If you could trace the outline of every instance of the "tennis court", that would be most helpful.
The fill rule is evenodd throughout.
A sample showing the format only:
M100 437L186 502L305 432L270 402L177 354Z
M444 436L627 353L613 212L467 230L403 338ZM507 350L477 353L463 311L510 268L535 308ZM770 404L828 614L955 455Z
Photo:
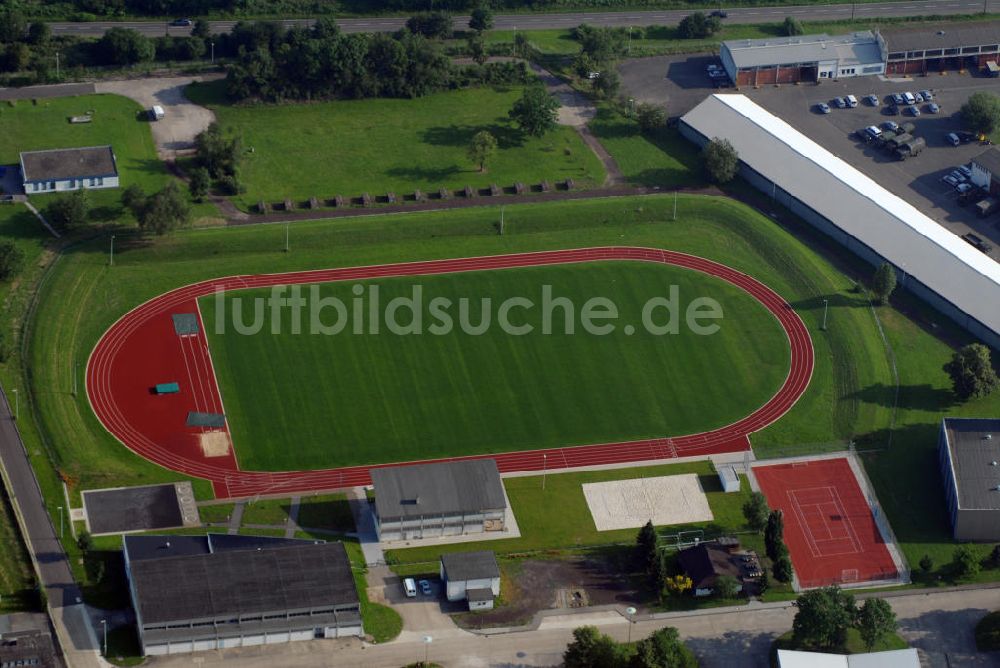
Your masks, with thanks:
M838 584L842 585L897 579L898 571L873 514L872 508L847 457L755 466L753 471L770 507L782 510L784 515L785 538L800 586L806 588Z

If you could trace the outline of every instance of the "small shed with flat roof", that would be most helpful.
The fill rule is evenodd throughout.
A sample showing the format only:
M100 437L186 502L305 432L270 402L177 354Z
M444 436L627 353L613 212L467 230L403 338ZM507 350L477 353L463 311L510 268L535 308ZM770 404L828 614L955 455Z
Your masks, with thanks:
M488 610L493 608L494 598L500 594L500 572L494 553L490 551L449 553L441 556L440 571L441 580L445 583L447 600L452 601L468 600L469 610Z
M1000 541L1000 419L958 418L944 418L939 433L939 460L944 484L946 501L955 539L974 541Z
M370 471L375 493L376 528L380 541L395 541L471 534L504 530L507 503L496 462L490 458L416 465L375 468Z

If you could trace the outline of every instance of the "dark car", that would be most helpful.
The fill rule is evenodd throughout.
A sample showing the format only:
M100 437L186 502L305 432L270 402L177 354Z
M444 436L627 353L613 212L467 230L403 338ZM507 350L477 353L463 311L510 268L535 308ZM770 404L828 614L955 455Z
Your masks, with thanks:
M895 105L891 105L884 108L884 113L887 115L894 116L899 115L899 107Z
M712 17L716 17L724 19L728 17L728 13L724 10L719 9L711 12L710 15Z
M187 27L193 25L193 21L188 18L178 18L170 22L170 25L174 27Z
M962 144L969 143L977 140L978 138L976 134L972 132L966 131L959 131L955 133L958 137Z
M984 253L989 253L992 249L992 245L986 242L976 234L970 233L961 236L964 240L977 249Z

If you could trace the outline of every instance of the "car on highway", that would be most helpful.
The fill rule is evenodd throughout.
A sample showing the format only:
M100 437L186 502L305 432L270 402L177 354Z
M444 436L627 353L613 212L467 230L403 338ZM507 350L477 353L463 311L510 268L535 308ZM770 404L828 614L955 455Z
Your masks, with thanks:
M879 102L878 97L874 94L870 94L864 97L867 104L873 107L879 106Z
M841 97L837 97L832 100L833 104L839 109L843 109L847 107L847 101Z
M170 25L174 27L187 27L193 25L193 21L188 18L177 18L170 22Z
M937 104L932 102L927 105L926 109L928 113L935 114L939 113L941 107Z
M912 92L903 92L902 96L904 100L907 105L913 105L918 101Z
M919 91L919 93L925 101L930 101L934 99L934 97L931 91L926 89Z
M911 105L907 107L907 111L911 116L916 117L921 115L919 108L915 105L911 104Z
M423 579L418 582L420 589L421 593L428 596L432 594L432 590L430 582L427 580Z
M960 183L954 176L953 174L948 174L942 177L942 181L943 181L954 188L957 188Z
M858 105L858 99L852 94L848 94L845 99L846 103L849 108L856 108Z
M830 106L826 102L822 102L817 104L815 108L819 113L824 114L830 114L831 110Z

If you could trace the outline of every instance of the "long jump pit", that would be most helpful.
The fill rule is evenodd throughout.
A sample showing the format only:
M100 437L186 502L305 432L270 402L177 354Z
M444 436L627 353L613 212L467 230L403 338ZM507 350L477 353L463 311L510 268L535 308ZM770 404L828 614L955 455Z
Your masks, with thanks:
M621 480L583 484L583 491L597 530L603 531L641 527L649 521L656 525L675 525L711 521L714 517L697 474L678 475Z
M758 464L753 467L753 473L771 508L782 510L784 518L784 537L793 563L798 590L834 585L853 587L904 583L907 576L900 549L892 542L891 532L877 502L860 469L860 464L849 455L772 464Z

